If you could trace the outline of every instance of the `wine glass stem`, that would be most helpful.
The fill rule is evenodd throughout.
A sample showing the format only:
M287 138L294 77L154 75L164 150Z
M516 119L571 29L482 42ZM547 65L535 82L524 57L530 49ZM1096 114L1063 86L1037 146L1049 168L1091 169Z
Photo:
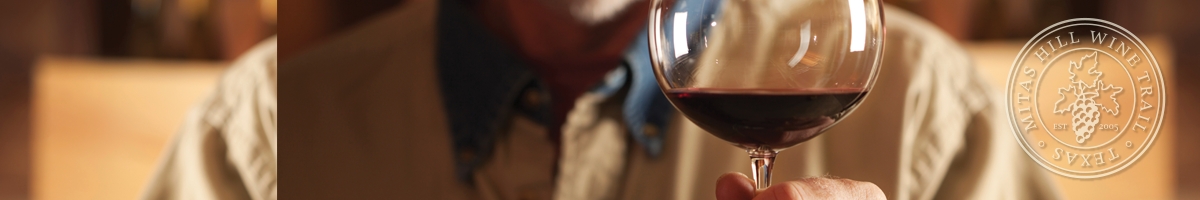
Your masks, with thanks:
M764 189L770 186L771 182L771 177L773 166L777 153L778 152L766 146L762 146L758 148L747 149L751 160L753 177L756 183L757 189Z

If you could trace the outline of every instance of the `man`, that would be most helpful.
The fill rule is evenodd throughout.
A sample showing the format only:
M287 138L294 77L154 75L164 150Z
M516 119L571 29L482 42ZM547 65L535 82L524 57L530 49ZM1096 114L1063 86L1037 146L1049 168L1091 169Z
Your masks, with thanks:
M797 198L990 199L1041 199L1057 197L1046 176L1016 149L987 83L979 79L964 51L933 27L910 14L891 8L886 9L888 34L884 64L875 87L856 112L825 134L780 154L774 176L777 182L765 191L755 191L750 179L734 172L749 172L745 152L707 134L667 106L648 68L643 32L649 2L629 0L414 0L280 66L280 142L286 147L268 156L243 155L264 144L216 136L239 135L217 131L180 133L210 140L179 139L147 197L202 195L236 198L273 199L274 184L267 190L245 182L267 176L274 180L274 173L254 173L265 162L281 161L288 199L793 199ZM180 182L201 182L203 187L184 187ZM198 152L196 144L206 144L214 150ZM216 157L205 161L187 161L189 157ZM229 126L266 127L256 122ZM198 171L218 175L180 176ZM253 109L254 105L243 105L233 110Z

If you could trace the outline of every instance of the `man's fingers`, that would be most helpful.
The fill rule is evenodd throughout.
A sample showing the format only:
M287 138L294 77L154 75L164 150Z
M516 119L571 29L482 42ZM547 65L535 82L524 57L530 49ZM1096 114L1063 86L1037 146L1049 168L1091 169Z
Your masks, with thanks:
M811 177L793 181L777 183L758 194L753 200L788 200L811 199L887 199L879 187L869 182L864 182L847 179L836 179L817 177Z
M730 172L719 177L716 186L716 196L718 200L789 200L812 199L886 199L881 189L873 183L857 181L846 179L827 177L813 177L774 184L765 190L756 192L753 180L740 173Z
M716 196L718 200L751 200L755 194L755 187L753 181L742 173L730 172L719 177L716 186Z

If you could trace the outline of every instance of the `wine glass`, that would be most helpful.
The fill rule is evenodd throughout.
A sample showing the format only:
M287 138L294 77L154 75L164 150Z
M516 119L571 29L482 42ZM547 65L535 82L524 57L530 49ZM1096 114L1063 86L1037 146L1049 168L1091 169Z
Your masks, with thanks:
M850 113L867 94L874 82L880 64L885 33L881 4L876 0L653 0L648 31L651 58L659 85L672 104L694 123L713 135L747 151L752 161L753 174L758 190L769 186L773 161L778 152L819 135Z

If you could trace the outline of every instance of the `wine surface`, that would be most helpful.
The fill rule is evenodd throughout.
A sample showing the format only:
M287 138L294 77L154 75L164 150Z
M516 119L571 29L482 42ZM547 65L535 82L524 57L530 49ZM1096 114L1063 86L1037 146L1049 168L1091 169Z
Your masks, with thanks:
M790 147L813 138L844 116L847 110L860 101L867 91L861 88L805 89L752 89L683 88L667 90L667 95L673 104L693 122L715 136L744 148L755 148L764 145L776 150Z

